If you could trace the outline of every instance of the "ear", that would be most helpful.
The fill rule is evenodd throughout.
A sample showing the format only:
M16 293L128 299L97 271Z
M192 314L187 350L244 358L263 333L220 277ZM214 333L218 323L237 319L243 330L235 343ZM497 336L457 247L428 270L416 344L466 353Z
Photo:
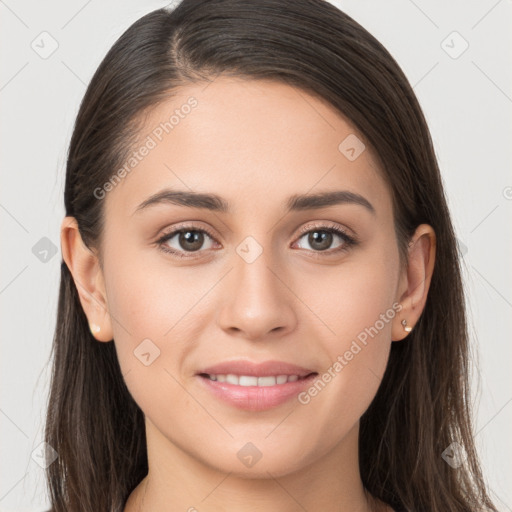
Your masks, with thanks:
M405 338L409 333L401 322L406 321L408 327L414 328L424 308L426 302L434 267L436 247L436 236L432 227L427 224L421 224L417 228L409 243L407 264L401 273L397 299L403 307L393 321L392 332L392 341L399 341Z
M62 256L71 273L78 292L81 304L90 326L91 333L98 341L107 342L113 339L112 325L108 307L103 274L98 258L83 242L79 230L76 218L67 216L63 220L61 226L61 238Z

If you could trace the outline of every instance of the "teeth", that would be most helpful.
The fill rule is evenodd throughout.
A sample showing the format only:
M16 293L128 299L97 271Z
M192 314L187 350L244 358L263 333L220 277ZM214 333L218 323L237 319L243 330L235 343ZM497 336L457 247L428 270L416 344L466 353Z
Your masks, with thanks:
M240 376L238 380L238 384L242 386L257 386L258 384L258 377L252 376Z
M238 385L239 383L239 378L235 375L231 374L227 374L226 377L226 382L231 384Z
M299 375L283 375L259 377L253 376L240 376L232 374L219 374L215 375L207 375L210 380L221 382L226 382L234 385L245 386L273 386L286 383L287 382L293 382L299 379Z
M276 385L276 377L272 376L267 376L265 377L258 377L258 386L272 386Z

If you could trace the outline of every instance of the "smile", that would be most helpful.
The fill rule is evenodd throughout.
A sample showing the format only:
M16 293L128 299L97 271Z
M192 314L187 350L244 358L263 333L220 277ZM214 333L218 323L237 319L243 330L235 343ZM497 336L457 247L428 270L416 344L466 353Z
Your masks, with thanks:
M287 375L265 376L253 376L229 374L200 374L206 377L213 381L222 382L227 382L227 383L239 386L258 386L263 387L274 386L284 384L287 382L293 382L306 377L300 377L297 375Z
M201 373L196 376L209 395L235 408L253 412L263 411L277 407L295 398L305 389L311 385L313 380L319 375L315 372L302 377L295 375L253 376L229 374L211 374Z

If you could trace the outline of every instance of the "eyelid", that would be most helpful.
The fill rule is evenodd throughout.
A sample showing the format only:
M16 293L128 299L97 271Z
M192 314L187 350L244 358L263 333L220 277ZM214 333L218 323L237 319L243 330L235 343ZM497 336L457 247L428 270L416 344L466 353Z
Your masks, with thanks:
M166 229L164 229L158 237L158 241L168 236L177 234L180 231L189 230L194 231L203 232L207 233L210 237L216 241L216 237L210 229L201 225L194 224L198 221L185 221Z
M330 230L330 229L342 232L347 238L349 238L355 242L359 241L357 237L352 230L347 229L339 224L332 221L312 221L311 223L307 223L300 228L299 233L300 236L315 229L322 230Z

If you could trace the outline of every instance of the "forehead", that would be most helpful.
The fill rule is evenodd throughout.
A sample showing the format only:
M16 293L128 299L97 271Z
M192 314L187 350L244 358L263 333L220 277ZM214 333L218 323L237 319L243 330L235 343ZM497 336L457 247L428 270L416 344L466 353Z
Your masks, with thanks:
M371 198L376 209L390 208L390 197L373 153L356 129L328 103L290 85L273 81L218 77L213 82L192 84L175 89L171 96L147 113L129 157L122 165L125 170L123 177L107 195L107 208L121 210L124 216L129 216L144 199L164 188L215 193L227 199L233 214L245 206L281 204L290 195L329 189L345 189Z

